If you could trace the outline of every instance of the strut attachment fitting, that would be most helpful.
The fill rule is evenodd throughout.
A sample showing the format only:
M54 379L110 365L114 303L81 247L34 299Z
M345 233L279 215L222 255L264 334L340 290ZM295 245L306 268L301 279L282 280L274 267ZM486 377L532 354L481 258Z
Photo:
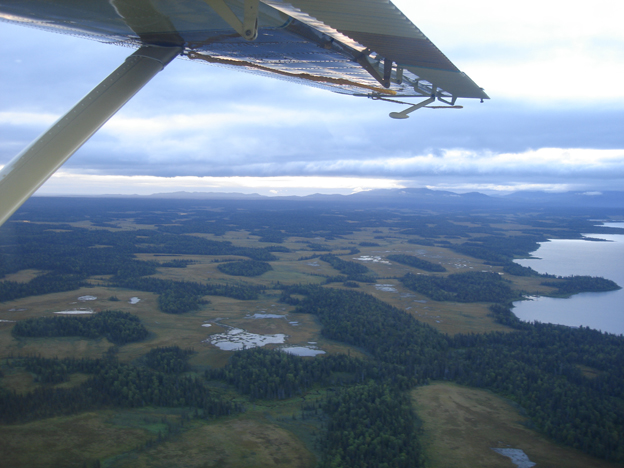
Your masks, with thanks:
M244 0L243 9L243 22L238 18L227 4L222 0L204 0L210 7L240 35L245 39L249 41L253 41L257 38L258 32L258 20L259 0Z

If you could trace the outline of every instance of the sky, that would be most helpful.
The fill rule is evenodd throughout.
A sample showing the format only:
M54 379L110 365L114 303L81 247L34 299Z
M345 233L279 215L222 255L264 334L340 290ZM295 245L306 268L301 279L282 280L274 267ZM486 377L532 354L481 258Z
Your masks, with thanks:
M488 93L490 101L460 100L463 110L418 110L405 120L391 120L387 113L404 109L399 105L349 96L185 60L176 60L159 74L38 190L37 195L147 194L178 191L259 193L265 195L304 195L314 193L348 193L379 188L426 187L430 189L501 194L519 190L588 191L624 190L624 37L624 2L595 0L591 3L529 0L521 2L438 0L434 2L395 0L396 4L449 59ZM132 50L0 22L0 166L9 161L120 64Z

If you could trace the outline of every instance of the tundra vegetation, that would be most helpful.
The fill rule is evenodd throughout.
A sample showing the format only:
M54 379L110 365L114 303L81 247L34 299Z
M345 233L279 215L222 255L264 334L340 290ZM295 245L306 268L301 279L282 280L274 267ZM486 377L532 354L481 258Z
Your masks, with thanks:
M608 279L579 276L553 277L515 264L512 259L527 256L548 238L575 238L592 230L596 214L462 212L341 206L321 202L304 208L295 202L60 199L31 199L0 232L0 453L9 466L172 466L173 460L186 466L416 467L445 466L438 454L443 448L469 442L464 459L473 465L497 455L489 449L502 443L522 449L541 466L549 466L549 451L568 466L619 466L624 460L624 338L590 329L521 322L514 316L511 303L525 295L565 296L581 292L614 290L620 287ZM235 352L221 350L210 343L209 336L242 330L258 335L286 334L289 346L316 346L327 353L313 358L290 355L274 344ZM441 395L471 402L476 426L498 427L498 432L478 440L445 435L445 419L427 411L429 403L451 408ZM70 307L76 315L53 315ZM497 408L497 419L481 405ZM525 417L522 430L512 426Z

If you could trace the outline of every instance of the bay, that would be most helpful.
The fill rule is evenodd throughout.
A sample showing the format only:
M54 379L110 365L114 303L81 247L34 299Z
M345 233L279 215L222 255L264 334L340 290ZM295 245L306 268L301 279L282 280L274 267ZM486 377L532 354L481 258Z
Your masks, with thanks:
M541 243L539 249L532 254L538 258L515 260L518 264L530 267L539 272L564 276L579 275L600 276L616 282L619 286L624 287L624 235L616 234L583 234L587 237L605 239L606 243L579 239L572 240L556 239ZM597 293L583 293L574 295L569 298L534 297L529 300L515 302L513 312L521 320L560 324L570 326L584 326L615 334L624 334L624 288L616 291ZM624 228L624 223L604 223L604 226Z

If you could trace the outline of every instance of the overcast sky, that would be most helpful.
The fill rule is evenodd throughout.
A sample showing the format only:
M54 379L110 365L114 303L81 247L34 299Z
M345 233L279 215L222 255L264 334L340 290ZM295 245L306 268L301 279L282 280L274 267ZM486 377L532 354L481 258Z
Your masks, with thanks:
M591 3L533 0L520 2L439 0L428 2L398 0L393 2L460 68L490 95L490 101L462 100L463 110L419 110L403 121L389 119L388 112L403 110L397 105L353 97L178 59L166 68L88 142L37 193L43 194L155 193L177 191L231 191L268 194L348 193L375 188L424 187L457 191L570 190L624 190L624 27L624 4L616 0L595 0ZM0 22L0 165L6 163L123 61L132 50Z

